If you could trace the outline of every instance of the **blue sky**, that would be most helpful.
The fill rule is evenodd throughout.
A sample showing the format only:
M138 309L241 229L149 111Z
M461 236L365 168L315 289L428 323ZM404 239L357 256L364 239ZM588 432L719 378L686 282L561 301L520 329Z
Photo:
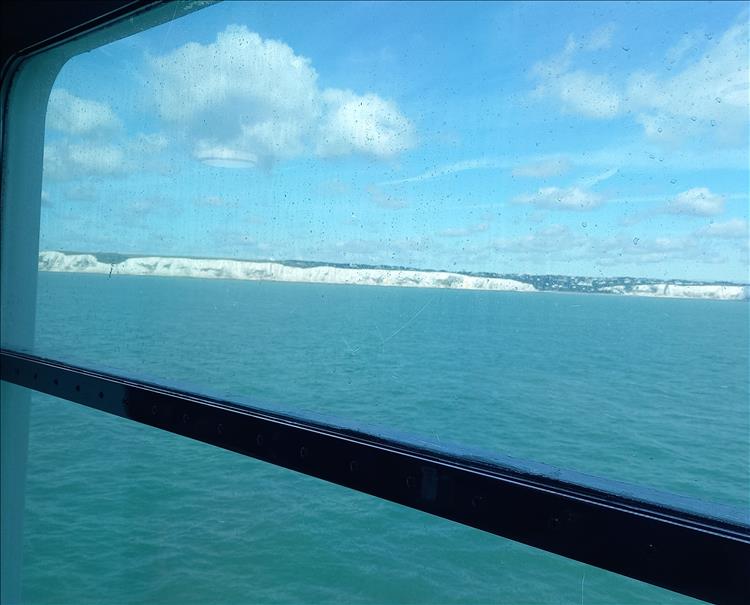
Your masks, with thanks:
M301 259L509 273L545 273L748 281L748 12L746 3L500 3L394 3L314 4L221 3L69 60L54 85L47 116L41 246L45 249L245 258Z

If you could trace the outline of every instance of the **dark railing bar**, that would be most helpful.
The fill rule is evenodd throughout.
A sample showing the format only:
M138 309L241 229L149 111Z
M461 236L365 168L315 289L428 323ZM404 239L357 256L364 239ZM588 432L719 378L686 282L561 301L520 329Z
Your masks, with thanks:
M470 467L473 472L491 477L501 477L507 481L546 492L560 494L564 491L570 498L579 499L585 493L584 501L597 500L602 506L611 507L613 493L559 480L546 476L524 473L495 464L488 466L468 457L446 455L443 451L437 456L427 448L390 439L382 439L363 432L324 424L281 413L220 400L155 384L142 382L74 366L17 352L0 349L2 353L25 359L38 361L50 366L74 371L80 376L111 379L127 387L146 388L153 393L170 397L177 395L180 400L193 402L223 410L234 411L289 426L324 435L335 435L337 439L359 443L365 442L373 447L397 453L406 453L413 458L439 463L448 467L463 469ZM644 507L649 508L649 515L660 516L666 522L684 523L688 520L710 533L720 526L723 533L735 533L739 538L748 534L748 526L717 518L713 515L702 515L680 510L676 519L672 519L668 505L650 502L645 499L633 500L618 494L616 509L629 508L633 514L640 514ZM51 394L59 392L35 385L30 388ZM101 410L101 405L84 404ZM126 418L126 414L117 414ZM565 489L572 485L574 489ZM552 484L554 491L549 489ZM709 518L709 524L704 523Z
M330 425L112 375L4 349L0 351L2 380L26 387L303 473L595 566L713 603L750 603L750 527L741 523L700 514L516 469Z

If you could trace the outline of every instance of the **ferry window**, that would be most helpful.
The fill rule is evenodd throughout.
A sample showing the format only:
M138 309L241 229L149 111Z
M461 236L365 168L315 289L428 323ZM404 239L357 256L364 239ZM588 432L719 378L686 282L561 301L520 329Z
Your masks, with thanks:
M176 18L130 35L111 36L85 54L52 49L44 94L35 94L46 120L24 144L44 155L34 211L13 207L4 175L3 268L4 312L3 348L268 410L480 458L536 467L623 493L637 492L746 525L750 522L750 352L748 195L748 11L740 4L470 3L295 3L233 2L210 5ZM87 598L50 581L49 555L68 539L45 513L64 510L79 523L106 489L81 477L106 475L106 460L142 483L132 492L112 485L111 523L84 529L90 540L118 544L100 563L102 572L135 555L140 565L113 577L113 599L180 601L207 593L184 593L167 574L182 564L214 571L224 556L247 563L269 585L258 601L334 600L540 602L591 598L598 602L684 598L616 576L264 465L35 394L31 407L24 576L32 603ZM211 494L245 519L245 535L212 511ZM118 531L134 522L150 552L134 552ZM147 573L148 561L159 570L142 595L128 594L134 577ZM165 492L153 515L137 519L152 486ZM248 593L232 563L226 603ZM33 266L13 270L20 247L33 248ZM81 536L70 562L83 567L87 543ZM433 564L414 570L403 564L428 553ZM177 529L158 529L172 513L180 515ZM44 494L69 482L81 493ZM82 472L52 480L61 464ZM188 550L164 559L170 540ZM33 225L31 240L13 225ZM55 459L72 438L76 448ZM253 500L253 519L242 505Z
M736 5L701 5L689 12L674 4L630 7L519 5L289 5L227 3L212 7L69 60L54 83L46 113L37 351L252 398L261 402L407 431L432 441L459 443L748 508L748 312L733 300L747 296L747 52L747 15ZM668 14L685 24L665 31ZM367 34L355 40L342 32L364 29Z

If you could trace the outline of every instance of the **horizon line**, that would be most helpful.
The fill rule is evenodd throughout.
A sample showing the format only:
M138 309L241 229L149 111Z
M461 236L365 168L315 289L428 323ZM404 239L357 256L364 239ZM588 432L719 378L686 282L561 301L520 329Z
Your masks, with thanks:
M640 277L629 275L598 276L551 273L532 273L514 272L502 273L491 271L477 271L441 269L430 269L407 266L345 262L297 259L269 259L237 258L214 256L176 255L128 253L105 251L77 251L57 249L40 250L39 254L46 252L57 252L68 255L110 255L124 257L123 261L108 263L114 265L130 258L164 258L202 260L222 260L244 262L285 264L290 263L305 263L323 266L389 270L401 270L421 272L440 272L471 276L486 276L502 278L514 276L579 278L595 280L613 280L617 279L648 280L663 283L670 283L681 282L694 285L708 284L715 285L726 285L750 287L750 281L746 282L726 280L702 280L682 278L666 278Z

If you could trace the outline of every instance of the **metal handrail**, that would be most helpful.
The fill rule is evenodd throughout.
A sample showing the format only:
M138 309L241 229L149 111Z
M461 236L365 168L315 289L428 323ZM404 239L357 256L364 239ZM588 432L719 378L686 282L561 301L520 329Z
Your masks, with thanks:
M686 510L644 497L636 497L454 452L447 452L395 439L154 384L4 349L0 351L2 380L184 436L315 477L687 595L720 604L750 603L750 527L742 522Z

